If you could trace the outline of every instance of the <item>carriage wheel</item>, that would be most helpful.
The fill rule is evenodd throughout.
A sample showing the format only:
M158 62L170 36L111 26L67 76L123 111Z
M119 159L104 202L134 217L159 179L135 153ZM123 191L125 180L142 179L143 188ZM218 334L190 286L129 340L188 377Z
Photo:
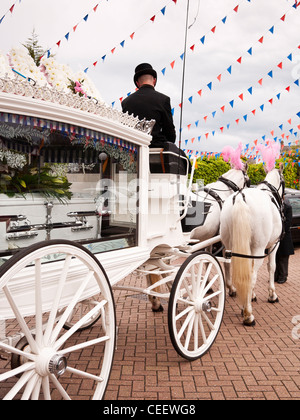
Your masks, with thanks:
M223 317L225 304L225 288L223 272L217 259L210 254L205 252L199 252L190 256L180 268L174 281L170 297L168 312L168 320L170 337L175 350L184 358L188 360L195 360L205 354L210 348L214 342L218 334Z
M89 399L102 399L110 376L115 346L115 308L111 287L104 270L94 255L85 248L70 241L50 241L34 245L16 254L0 268L0 301L6 312L5 327L5 339L0 338L0 351L12 354L12 365L10 370L8 362L4 368L0 367L0 396L4 399ZM77 315L78 302L84 302L93 295L93 305L88 307L82 317ZM102 320L92 328L87 329L100 315ZM14 343L15 337L19 337L19 343Z

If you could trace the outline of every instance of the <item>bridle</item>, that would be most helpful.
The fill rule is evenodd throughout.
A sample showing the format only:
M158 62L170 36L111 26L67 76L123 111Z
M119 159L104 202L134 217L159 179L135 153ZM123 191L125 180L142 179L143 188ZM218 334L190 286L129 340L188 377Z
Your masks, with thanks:
M233 193L237 192L241 192L245 187L250 187L250 183L251 183L250 179L245 172L243 172L244 178L244 187L240 188L232 181L222 176L218 178L218 182L219 181L226 185L229 189L233 191ZM218 190L211 188L204 188L204 192L205 192L212 197L217 201L219 205L221 210L223 206L224 200L223 201L217 192L216 191Z

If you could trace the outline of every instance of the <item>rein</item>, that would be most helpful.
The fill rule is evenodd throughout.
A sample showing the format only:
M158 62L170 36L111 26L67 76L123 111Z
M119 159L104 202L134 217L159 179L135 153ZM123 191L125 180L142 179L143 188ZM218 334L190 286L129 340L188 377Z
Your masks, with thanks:
M219 181L226 185L229 189L233 190L233 192L241 192L241 189L232 181L222 176L217 180ZM205 192L212 197L217 201L219 205L221 210L223 206L224 200L223 201L216 191L218 190L208 188L204 188L204 192ZM245 179L245 181L245 186L247 183Z

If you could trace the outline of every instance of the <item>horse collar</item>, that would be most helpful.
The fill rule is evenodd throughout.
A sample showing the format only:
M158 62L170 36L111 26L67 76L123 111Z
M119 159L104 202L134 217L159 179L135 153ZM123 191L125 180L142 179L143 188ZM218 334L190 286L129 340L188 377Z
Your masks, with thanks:
M231 189L234 191L232 192L236 192L240 191L240 188L232 181L226 178L221 176L218 180L218 181L222 182Z

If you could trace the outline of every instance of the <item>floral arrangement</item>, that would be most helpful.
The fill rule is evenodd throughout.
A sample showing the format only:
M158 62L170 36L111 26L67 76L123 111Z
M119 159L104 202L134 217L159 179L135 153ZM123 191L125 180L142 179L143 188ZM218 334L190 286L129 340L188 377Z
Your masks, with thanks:
M68 88L75 94L79 93L79 96L83 97L83 96L87 97L87 95L84 91L82 87L84 80L72 81L74 80L69 79L70 85L69 83Z
M10 65L9 64L8 58L7 56L2 54L0 50L0 77L5 77L6 75L11 76L13 75L11 69Z
M27 164L27 160L25 155L15 152L13 152L9 150L0 149L0 173L4 170L8 170L8 168L17 169L23 169L23 167Z
M75 76L72 71L67 65L58 63L53 57L46 58L45 56L41 60L39 69L44 75L47 81L51 86L56 88L57 90L62 91L66 93L70 92L69 87L69 79L74 80Z
M11 67L21 74L27 78L33 79L38 85L43 86L47 84L47 80L44 75L36 65L32 57L28 54L28 50L24 47L18 48L11 48L9 55L9 63Z
M48 58L44 56L40 62L40 70L45 76L49 84L57 89L66 93L70 92L84 96L95 98L101 103L105 103L101 97L100 94L93 83L87 76L84 72L73 73L70 67L64 64L60 64L52 57Z

